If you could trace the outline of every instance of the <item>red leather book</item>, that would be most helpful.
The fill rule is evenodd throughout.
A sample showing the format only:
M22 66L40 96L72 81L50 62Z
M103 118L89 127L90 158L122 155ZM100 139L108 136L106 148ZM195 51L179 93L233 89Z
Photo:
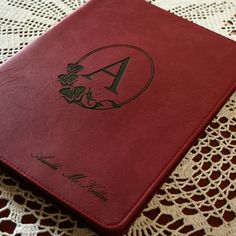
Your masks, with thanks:
M232 41L151 5L142 0L129 1L125 0L92 0L14 56L0 67L0 157L1 163L13 170L81 217L92 227L103 235L120 235L135 218L143 205L181 159L193 142L235 89L236 85L236 44Z

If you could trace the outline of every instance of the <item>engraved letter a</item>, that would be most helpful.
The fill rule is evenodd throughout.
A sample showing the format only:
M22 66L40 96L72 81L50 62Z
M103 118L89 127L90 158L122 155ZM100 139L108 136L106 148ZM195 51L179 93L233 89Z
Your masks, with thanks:
M109 65L89 74L85 75L82 75L86 78L92 80L92 76L100 72L103 72L113 77L114 78L113 83L108 87L104 87L114 93L118 94L117 89L123 75L126 69L130 59L130 57L124 59ZM117 73L115 74L106 69L108 69L112 67L118 65L116 64L120 64L120 67Z

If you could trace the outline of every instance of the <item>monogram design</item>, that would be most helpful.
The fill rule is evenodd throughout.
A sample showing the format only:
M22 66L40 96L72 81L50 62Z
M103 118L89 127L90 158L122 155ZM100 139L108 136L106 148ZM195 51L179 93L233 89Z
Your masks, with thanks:
M119 108L133 100L144 92L151 82L154 74L154 65L150 56L143 50L137 47L130 45L110 45L95 50L87 54L75 63L69 63L66 69L66 73L58 75L58 81L62 87L59 92L68 104L73 104L72 103L84 108L94 110L100 110L115 109ZM129 78L129 74L127 71L131 65L131 61L135 60L134 55L125 55L118 59L119 60L111 61L106 58L104 64L99 61L100 57L107 53L113 53L119 52L128 48L127 54L129 53L134 54L133 51L140 54L144 59L145 65L149 67L149 72L145 83L140 85L139 91L136 90L131 97L125 98L121 90L121 84L122 86L122 90L125 90L125 85L129 79L136 79L134 78ZM87 69L89 61L93 61L93 64L98 64L98 67L94 69ZM107 84L98 89L98 81L104 80Z

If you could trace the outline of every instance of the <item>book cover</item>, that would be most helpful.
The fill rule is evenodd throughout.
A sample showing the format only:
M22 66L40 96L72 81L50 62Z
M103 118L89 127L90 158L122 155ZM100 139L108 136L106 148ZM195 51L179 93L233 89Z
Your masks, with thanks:
M103 235L119 235L124 232L153 192L157 189L180 160L204 128L236 88L236 69L235 65L236 47L234 42L149 4L142 0L129 1L121 0L92 0L83 6L22 50L0 67L0 162L15 172L85 220L87 224Z

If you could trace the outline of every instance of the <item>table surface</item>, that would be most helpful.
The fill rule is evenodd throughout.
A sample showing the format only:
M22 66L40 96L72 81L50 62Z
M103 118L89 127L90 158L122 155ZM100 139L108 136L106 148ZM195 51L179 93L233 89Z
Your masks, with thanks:
M236 92L235 92L199 138L161 188L155 194L129 230L126 236L181 235L199 236L204 235L216 235L221 236L236 235ZM33 191L7 172L0 170L0 235L27 236L45 236L49 235L60 236L65 235L72 236L90 236L96 234L86 227L77 219L65 212L38 193ZM86 1L75 0L0 0L0 63L2 63L67 15ZM153 0L149 2L234 40L236 40L236 0Z

